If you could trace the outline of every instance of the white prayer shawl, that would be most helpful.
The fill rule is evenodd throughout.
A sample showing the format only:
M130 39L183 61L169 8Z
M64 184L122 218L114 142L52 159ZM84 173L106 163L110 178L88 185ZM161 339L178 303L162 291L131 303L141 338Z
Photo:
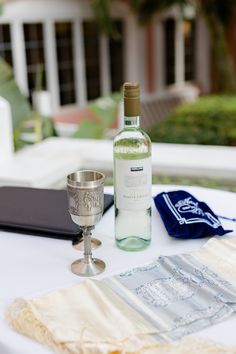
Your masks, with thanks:
M96 354L121 353L129 354L140 353L149 354L153 353L164 354L177 353L186 354L221 354L225 353L230 354L236 353L236 348L224 348L220 345L189 337L178 342L172 343L156 341L155 336L159 331L153 326L103 282L99 281L86 280L77 286L53 292L32 300L16 299L7 311L7 318L9 322L17 331L30 337L50 347L56 352L63 354L70 354L89 353ZM220 276L235 284L236 284L236 239L225 237L221 239L212 239L203 247L192 254L197 260L211 268L212 272L219 272Z

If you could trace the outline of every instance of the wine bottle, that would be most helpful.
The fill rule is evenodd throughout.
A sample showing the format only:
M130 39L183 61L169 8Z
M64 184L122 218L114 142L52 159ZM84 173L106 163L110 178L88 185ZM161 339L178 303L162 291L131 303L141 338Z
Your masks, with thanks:
M151 181L152 177L151 168L151 142L149 137L140 127L140 91L138 83L125 83L123 87L124 103L124 129L115 137L113 146L114 158L114 172L115 206L115 237L117 246L122 249L128 251L136 251L144 249L151 243Z

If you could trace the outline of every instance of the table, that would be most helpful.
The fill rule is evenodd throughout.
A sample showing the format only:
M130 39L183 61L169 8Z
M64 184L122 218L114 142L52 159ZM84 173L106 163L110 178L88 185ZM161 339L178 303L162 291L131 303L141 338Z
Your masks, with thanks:
M28 338L17 333L9 327L4 319L4 311L13 299L17 297L23 297L30 298L53 290L78 284L83 279L71 273L70 268L70 263L80 256L71 246L71 242L67 241L50 239L40 237L0 232L0 354L50 354L50 350ZM161 255L167 255L191 251L197 249L207 241L207 239L189 240L177 240L168 236L158 213L153 204L153 229L151 246L144 251L133 253L119 250L114 243L113 207L106 213L96 228L95 232L103 242L103 246L94 251L94 255L104 260L107 265L106 272L96 278L98 279L134 266L149 262ZM208 203L217 214L232 217L236 217L236 193L227 192L197 187L185 187L183 188L198 198ZM236 345L235 329L236 325L236 314L229 319L193 335L211 339L229 345ZM164 186L157 185L153 187L153 195L163 191L176 190L184 187L165 185ZM222 220L223 227L233 229L232 235L236 235L236 223L230 221ZM106 187L105 192L112 192L112 187Z

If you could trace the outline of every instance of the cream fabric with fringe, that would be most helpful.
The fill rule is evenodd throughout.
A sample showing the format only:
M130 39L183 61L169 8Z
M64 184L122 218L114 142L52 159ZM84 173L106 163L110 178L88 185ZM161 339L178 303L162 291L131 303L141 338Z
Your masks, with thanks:
M139 352L140 349L154 344L154 340L148 335L157 331L154 328L104 284L100 282L92 280L87 280L77 286L72 288L60 290L38 298L29 301L17 298L7 311L7 317L12 326L18 331L33 338L42 343L46 344L61 353L111 353L115 352L122 353L124 348L126 353Z
M199 261L207 266L213 271L223 278L228 281L233 285L236 286L236 236L226 236L222 237L216 237L212 238L198 250L190 254Z
M9 322L17 331L30 337L50 347L55 351L61 354L78 354L82 353L105 354L129 354L140 353L149 354L153 353L164 354L225 354L236 354L236 348L225 348L217 344L189 337L177 343L156 342L151 334L158 334L157 330L118 296L103 282L87 280L75 287L60 290L32 300L16 299L8 309L6 315ZM236 240L227 236L222 239L211 239L199 251L192 253L195 258L209 266L212 270L236 285Z

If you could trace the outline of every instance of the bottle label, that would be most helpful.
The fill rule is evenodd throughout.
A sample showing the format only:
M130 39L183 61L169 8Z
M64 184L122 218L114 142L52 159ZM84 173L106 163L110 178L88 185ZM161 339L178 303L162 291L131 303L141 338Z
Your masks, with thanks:
M151 187L152 183L151 164L151 157L138 160L131 160L115 159L115 185L116 193L115 197L116 201L116 207L119 209L133 210L137 210L148 209L151 205Z

